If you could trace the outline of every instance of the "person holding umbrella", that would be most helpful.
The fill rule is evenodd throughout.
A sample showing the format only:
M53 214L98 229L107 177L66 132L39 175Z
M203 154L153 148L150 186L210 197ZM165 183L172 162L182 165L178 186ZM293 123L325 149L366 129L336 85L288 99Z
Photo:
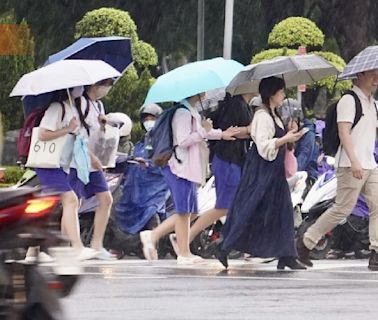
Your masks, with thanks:
M140 233L143 251L147 260L157 260L156 242L163 236L175 229L179 254L177 258L177 264L192 264L204 262L202 258L191 254L189 246L189 233L191 216L198 213L197 204L197 185L205 182L208 157L208 151L204 139L225 140L233 140L240 132L239 128L231 127L224 131L214 128L210 119L202 120L195 105L204 99L206 91L225 87L235 75L243 69L243 65L233 60L228 60L219 58L193 62L177 68L159 77L150 89L144 104L171 101L179 102L185 108L178 108L173 115L172 122L173 145L175 146L175 153L170 159L167 166L162 169L171 192L176 213L171 216L152 231L144 231Z
M378 172L377 163L374 157L378 114L373 95L377 89L378 83L378 46L372 46L365 49L350 61L338 78L343 79L353 79L353 91L361 102L363 117L354 125L356 110L356 102L352 95L346 94L340 99L336 107L337 119L337 125L340 142L336 156L335 163L337 167L337 191L335 204L322 215L307 231L302 238L298 239L297 248L300 261L307 265L312 266L309 256L310 250L314 248L323 235L331 230L351 213L361 192L364 196L370 211L369 220L369 233L371 254L368 265L369 270L378 271L378 204L377 200L378 188Z
M98 132L104 129L106 122L105 112L104 107L100 99L107 95L114 82L114 79L106 79L93 84L95 85L86 86L83 95L75 99L75 103L81 124L80 131L80 135L88 142L91 164L89 178L89 182L86 184L80 179L74 162L72 162L69 177L70 184L79 199L85 198L89 198L95 195L98 201L98 205L95 212L94 223L94 230L91 242L91 248L97 252L96 258L102 260L112 260L117 259L103 247L103 239L110 214L110 210L113 202L112 196L102 170L103 165L96 155L95 150L91 149L94 144Z
M277 268L281 270L287 267L291 269L306 269L296 259L297 254L295 249L293 211L289 188L285 176L285 166L284 161L287 143L292 143L300 139L302 134L294 129L286 133L284 127L276 109L282 104L285 97L284 90L284 80L272 76L261 80L259 87L262 105L256 108L251 127L251 135L253 144L246 157L239 186L228 214L226 222L222 231L223 239L223 247L218 246L216 256L224 266L228 268L227 254L233 249L261 258L274 257L279 258Z
M70 184L68 176L70 159L66 159L64 166L60 168L34 168L43 188L52 190L61 193L61 199L63 210L62 214L61 227L62 233L68 236L71 242L72 247L78 250L77 260L82 260L93 259L98 253L93 249L84 247L80 237L80 231L78 217L79 201ZM78 135L80 130L80 122L78 113L75 107L70 103L75 97L74 92L79 90L72 88L75 90L69 90L70 98L65 90L60 91L56 102L51 103L47 109L39 125L39 137L40 141L48 141L69 134ZM36 255L35 250L32 248L27 251L26 261L32 261ZM49 259L42 253L38 257L47 261ZM66 150L73 149L73 145L65 145Z

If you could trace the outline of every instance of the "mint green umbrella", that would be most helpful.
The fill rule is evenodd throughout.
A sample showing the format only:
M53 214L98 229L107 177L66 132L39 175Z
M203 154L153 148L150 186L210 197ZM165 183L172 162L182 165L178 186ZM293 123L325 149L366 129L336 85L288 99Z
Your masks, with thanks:
M157 78L156 82L152 86L149 91L145 100L145 104L152 103L167 102L172 101L177 102L188 97L217 88L226 87L234 76L245 67L241 64L233 60L228 60L221 58L216 58L207 60L190 63L175 69Z

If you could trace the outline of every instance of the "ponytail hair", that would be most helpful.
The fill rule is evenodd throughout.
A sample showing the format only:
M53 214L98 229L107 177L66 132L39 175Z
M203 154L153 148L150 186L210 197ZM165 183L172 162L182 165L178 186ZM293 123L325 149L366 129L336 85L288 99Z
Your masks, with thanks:
M88 114L89 108L89 98L86 92L84 92L82 98L83 96L86 101L87 105L87 109L84 116L81 106L81 97L77 97L74 101L79 115L79 118L80 122L86 130L89 137L90 135L90 129L89 125L85 122L85 119Z

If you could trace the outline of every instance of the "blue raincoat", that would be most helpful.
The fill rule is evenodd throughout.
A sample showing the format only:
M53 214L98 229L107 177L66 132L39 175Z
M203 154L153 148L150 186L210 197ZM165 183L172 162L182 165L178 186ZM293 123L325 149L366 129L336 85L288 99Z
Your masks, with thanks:
M135 234L142 230L147 223L155 214L159 214L161 220L165 219L165 203L170 194L167 184L160 168L153 166L151 161L149 161L149 166L145 168L137 164L132 164L127 167L127 178L123 187L123 193L121 198L115 207L117 223L121 230L128 233ZM135 145L133 157L141 157L145 159L149 159L148 151L144 142L140 142Z

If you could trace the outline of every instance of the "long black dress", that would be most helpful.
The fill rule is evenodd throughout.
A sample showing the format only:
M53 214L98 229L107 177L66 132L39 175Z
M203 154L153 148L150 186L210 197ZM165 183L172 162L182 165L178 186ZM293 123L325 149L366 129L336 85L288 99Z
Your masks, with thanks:
M293 211L289 188L285 176L284 162L285 152L285 146L281 146L274 161L268 161L260 156L254 143L248 153L243 167L241 180L222 232L224 237L223 248L227 253L233 249L250 254L256 257L280 257L297 256L294 240L294 228ZM274 137L279 138L285 134L284 130L275 123L275 133Z

